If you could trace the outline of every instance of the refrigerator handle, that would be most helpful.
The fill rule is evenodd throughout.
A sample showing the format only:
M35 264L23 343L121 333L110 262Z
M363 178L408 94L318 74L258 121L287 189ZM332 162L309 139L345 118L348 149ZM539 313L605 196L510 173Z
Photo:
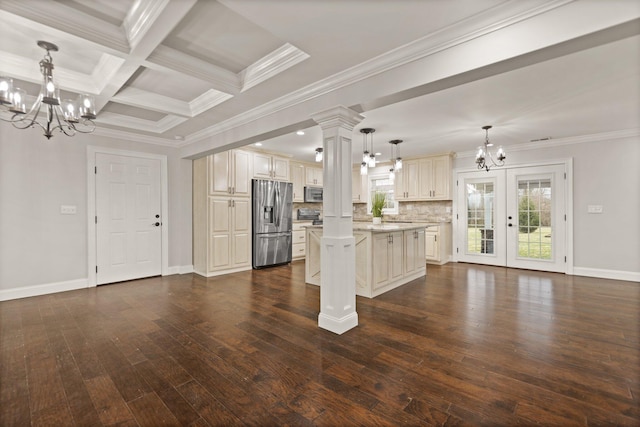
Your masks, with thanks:
M280 216L281 204L282 202L280 198L280 187L279 183L275 183L275 201L274 206L275 224L278 229L279 229L280 225Z

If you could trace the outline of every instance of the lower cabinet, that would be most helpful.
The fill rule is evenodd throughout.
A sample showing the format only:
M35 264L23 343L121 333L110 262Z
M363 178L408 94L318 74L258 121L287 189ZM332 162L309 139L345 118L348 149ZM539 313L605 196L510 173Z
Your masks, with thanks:
M408 230L404 232L404 247L405 252L404 275L411 275L423 268L425 263L425 229L419 229L417 230Z
M220 270L234 269L251 266L251 208L250 199L240 199L224 197L209 197L209 241L207 271L208 273Z
M426 227L425 236L425 258L427 263L436 264L444 264L450 261L451 255L451 223L443 223L436 225L430 225Z
M415 229L392 231L372 231L360 229L354 229L355 249L355 267L356 295L372 298L425 275L426 269L424 250L424 227ZM306 232L306 240L305 283L321 285L321 249L323 229L319 227L307 227Z
M377 290L402 277L403 273L403 232L384 233L377 233L373 234L373 289Z
M305 228L313 223L309 221L307 222L294 222L292 226L292 260L304 259L306 254L305 244L306 238L306 232Z

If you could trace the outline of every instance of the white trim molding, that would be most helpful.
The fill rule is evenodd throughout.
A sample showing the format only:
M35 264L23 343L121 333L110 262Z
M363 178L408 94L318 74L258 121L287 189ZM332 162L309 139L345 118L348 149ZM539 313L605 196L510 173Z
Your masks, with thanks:
M579 267L575 266L573 270L573 275L580 276L584 276L598 278L618 280L636 282L640 282L640 272L600 269L584 267Z
M86 277L83 279L79 279L67 281L23 287L0 290L0 301L6 301L10 300L56 293L87 288L89 287Z

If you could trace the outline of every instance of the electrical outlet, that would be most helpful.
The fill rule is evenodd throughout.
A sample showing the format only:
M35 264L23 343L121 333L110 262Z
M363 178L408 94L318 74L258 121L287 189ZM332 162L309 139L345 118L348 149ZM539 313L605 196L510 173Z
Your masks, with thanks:
M61 205L60 208L60 213L64 215L75 215L77 212L77 207L74 205Z

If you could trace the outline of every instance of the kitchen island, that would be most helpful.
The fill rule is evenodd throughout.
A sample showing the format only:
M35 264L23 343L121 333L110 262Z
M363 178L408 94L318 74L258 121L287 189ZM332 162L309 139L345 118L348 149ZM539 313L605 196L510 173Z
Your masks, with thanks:
M426 275L425 252L425 228L424 224L401 223L376 225L353 222L353 233L355 240L355 262L356 294L371 298ZM306 226L306 243L305 281L310 284L321 285L321 241L323 233L322 225Z

